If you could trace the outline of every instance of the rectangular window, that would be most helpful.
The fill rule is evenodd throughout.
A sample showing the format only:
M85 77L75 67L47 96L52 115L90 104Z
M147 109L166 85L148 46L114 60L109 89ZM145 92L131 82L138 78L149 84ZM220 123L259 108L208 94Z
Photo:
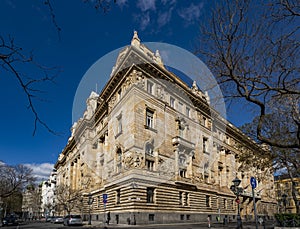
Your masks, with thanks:
M186 169L180 169L179 172L179 176L185 178L186 178Z
M206 127L207 125L207 121L206 117L203 116L202 119L202 125Z
M154 191L155 189L151 187L148 187L147 190L147 203L154 203Z
M188 206L189 206L189 194L187 191L185 194L185 205Z
M120 100L122 95L122 90L121 88L118 92L118 100Z
M179 204L182 205L183 205L183 192L180 191L179 194Z
M121 190L119 189L117 190L116 191L116 204L120 204L120 202Z
M183 107L183 105L180 101L178 104L178 111L181 113L183 113L183 109L182 111Z
M206 195L206 207L210 207L211 206L210 203L210 196L208 195Z
M118 124L117 129L117 134L121 134L122 132L122 116L118 116L120 117L117 117L117 123L118 121L117 126Z
M101 204L101 197L99 195L97 198L97 207L100 208Z
M153 130L154 126L153 116L154 118L154 112L148 109L146 109L146 125L148 128L152 128Z
M223 203L224 209L227 209L227 200L225 199L223 199Z
M173 108L175 108L175 99L172 97L170 97L170 106Z
M155 215L153 214L149 214L149 221L154 221L154 219Z
M208 153L208 139L205 137L203 137L203 153Z
M147 159L146 160L146 164L147 168L149 171L153 171L154 163L155 162Z
M186 116L189 117L190 117L190 108L186 107Z
M180 216L180 220L184 220L184 215L182 213Z
M154 84L152 82L148 81L147 81L147 91L149 94L153 94L153 93L154 89L153 91Z
M186 215L186 219L189 220L190 220L190 215Z

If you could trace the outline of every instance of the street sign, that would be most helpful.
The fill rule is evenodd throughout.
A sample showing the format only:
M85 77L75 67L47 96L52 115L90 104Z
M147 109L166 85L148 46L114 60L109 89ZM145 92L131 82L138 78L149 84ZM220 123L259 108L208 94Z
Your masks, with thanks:
M252 189L255 189L257 186L257 182L255 178L253 177L250 178L250 183L252 187Z
M103 194L103 203L106 204L107 202L107 198L108 198L107 194Z

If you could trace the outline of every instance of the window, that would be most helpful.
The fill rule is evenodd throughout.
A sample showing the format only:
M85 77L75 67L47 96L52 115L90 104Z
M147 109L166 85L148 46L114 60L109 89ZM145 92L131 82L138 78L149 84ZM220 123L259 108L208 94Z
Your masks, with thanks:
M148 81L147 82L147 91L149 94L153 94L153 88L154 84L152 82Z
M153 156L153 145L151 143L147 143L145 149L145 153L149 155Z
M117 126L118 124L117 129L117 134L121 134L122 132L122 117L120 114L117 118Z
M208 195L206 195L206 207L210 207L211 206L210 203L210 196Z
M183 205L183 192L180 191L179 194L179 204L182 205Z
M186 107L186 116L189 117L190 117L190 108Z
M183 105L180 101L178 104L178 111L181 113L183 113L183 109L182 111L183 107Z
M190 220L190 215L186 215L186 220Z
M148 187L147 190L147 203L154 203L154 191L155 189L151 187Z
M208 139L205 137L203 137L203 153L208 153Z
M179 172L179 176L185 178L186 178L186 169L180 169Z
M120 100L122 95L122 90L121 88L118 92L118 100Z
M154 123L153 119L154 115L154 112L148 109L146 109L146 127L151 128L153 129L154 127Z
M154 219L155 215L153 214L149 214L149 221L154 221Z
M146 166L149 171L153 171L154 165L154 161L146 159Z
M185 194L185 205L188 206L189 204L189 194L187 191Z
M99 195L97 198L97 207L100 208L101 204L101 197Z
M120 202L121 190L119 189L117 190L116 191L116 204L120 204Z
M172 97L170 97L170 106L173 108L175 108L175 99Z
M179 155L179 163L181 166L185 166L186 164L186 159L185 155Z
M122 153L121 149L118 149L117 152L117 156L116 154L117 159L116 157L117 165L117 172L121 172L122 166Z
M180 220L184 220L184 215L182 213L180 216Z
M182 121L178 121L178 128L179 136L182 137L183 137L184 127L182 123L180 122Z
M225 199L223 199L223 203L224 209L227 209L227 200Z
M202 119L202 125L206 127L207 125L207 121L206 117L203 116Z

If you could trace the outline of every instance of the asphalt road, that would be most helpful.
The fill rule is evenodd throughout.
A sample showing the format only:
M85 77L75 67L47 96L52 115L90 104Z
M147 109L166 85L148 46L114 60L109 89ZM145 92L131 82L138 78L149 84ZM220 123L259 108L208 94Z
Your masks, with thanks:
M9 229L26 229L24 228L31 229L81 229L81 228L85 229L89 228L104 229L104 225L94 222L93 221L91 226L86 224L82 226L72 226L68 227L61 224L55 224L43 222L25 222L23 223L22 223L18 226L10 226L6 228ZM208 228L208 225L204 223L200 223L198 224L192 224L170 225L133 225L111 225L105 226L109 229L133 229L131 228L138 229L197 229ZM231 223L231 224L223 226L222 224L215 224L211 225L211 228L218 228L223 229L236 228L236 224L235 223ZM243 229L255 229L255 225L252 223L244 223L243 225ZM269 223L265 227L261 226L257 227L260 229L269 229L274 228L274 225L273 225Z

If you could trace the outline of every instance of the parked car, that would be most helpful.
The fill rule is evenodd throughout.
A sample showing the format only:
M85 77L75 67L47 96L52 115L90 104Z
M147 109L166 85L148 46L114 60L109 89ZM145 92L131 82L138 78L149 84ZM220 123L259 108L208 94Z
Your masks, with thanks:
M82 225L83 223L82 224L82 219L80 215L67 215L66 217L65 215L63 222L64 226L69 225L67 226L72 225Z
M13 216L15 215L9 215L11 216L7 216L3 218L2 222L2 226L18 225L18 222L17 217Z
M55 223L53 224L58 223L63 223L64 222L64 218L61 216L55 216L51 219L51 223Z
M47 222L51 222L54 217L55 216L47 216L46 221Z

